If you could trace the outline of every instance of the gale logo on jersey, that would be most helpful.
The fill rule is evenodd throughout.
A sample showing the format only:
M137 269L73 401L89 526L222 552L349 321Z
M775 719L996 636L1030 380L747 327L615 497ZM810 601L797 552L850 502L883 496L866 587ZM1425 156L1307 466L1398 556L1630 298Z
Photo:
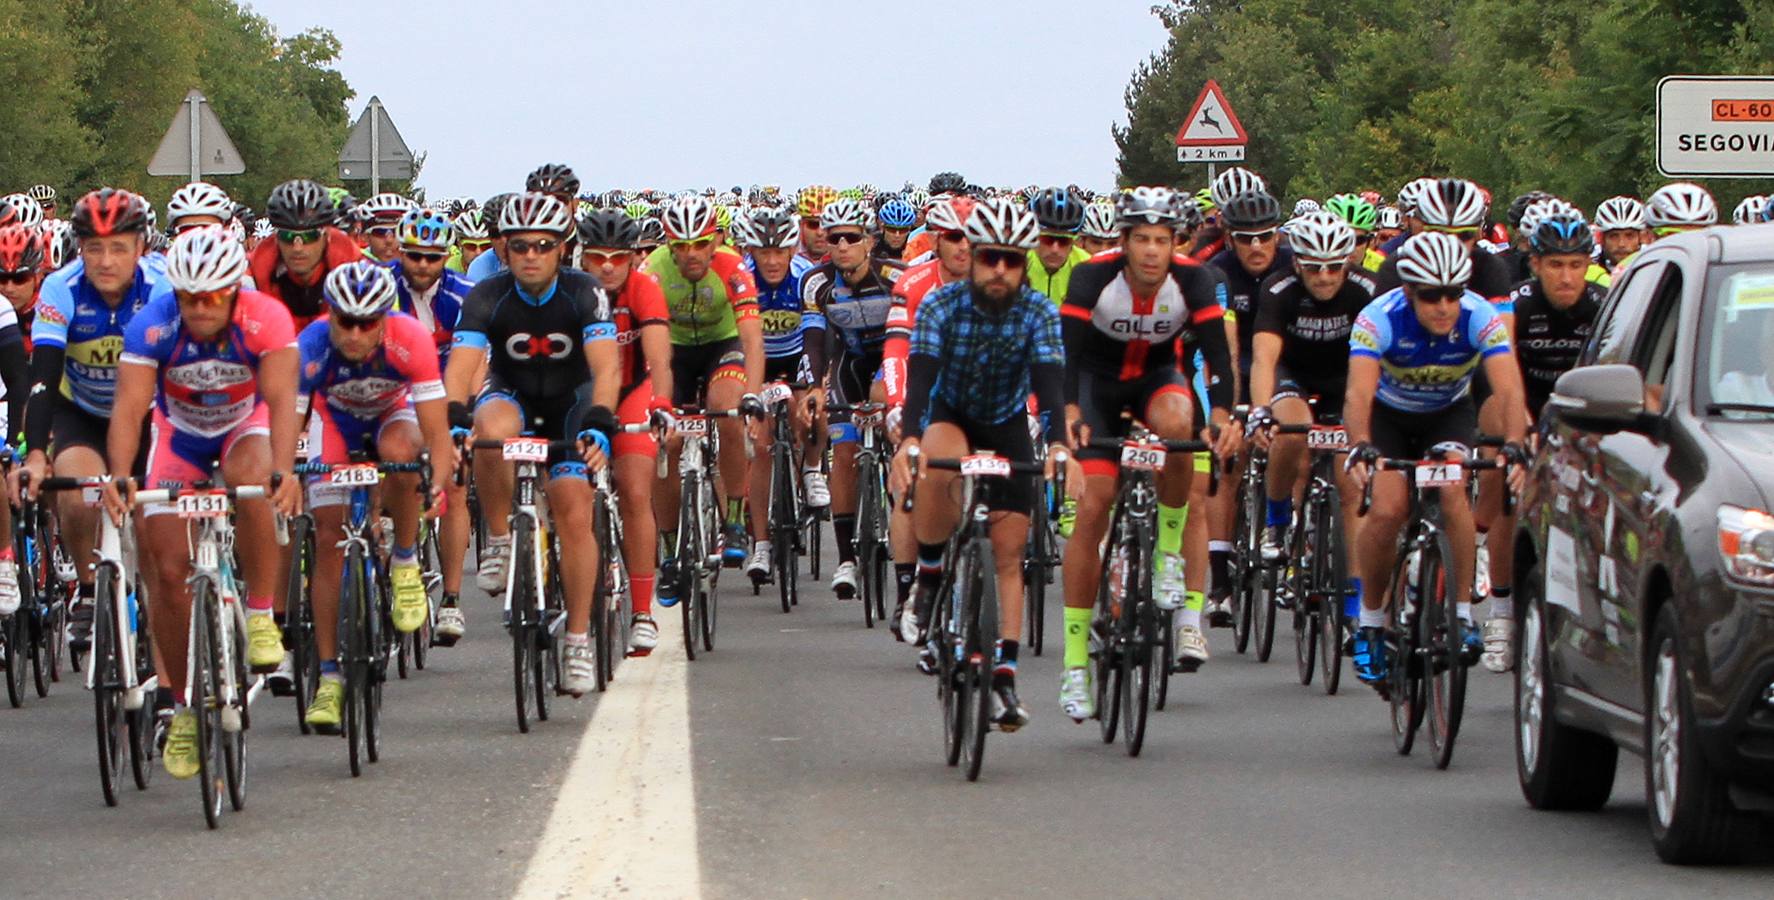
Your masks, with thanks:
M549 333L545 335L538 335L525 332L511 334L505 343L505 350L510 357L521 360L547 359L558 360L567 358L572 353L573 345L571 337L562 333Z

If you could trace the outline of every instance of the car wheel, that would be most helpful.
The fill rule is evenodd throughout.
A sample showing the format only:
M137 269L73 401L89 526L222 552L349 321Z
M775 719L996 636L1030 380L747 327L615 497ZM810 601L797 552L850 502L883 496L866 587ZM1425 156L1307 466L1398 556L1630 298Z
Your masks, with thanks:
M1678 635L1677 617L1673 605L1665 604L1657 615L1646 674L1645 757L1646 797L1653 845L1659 857L1670 864L1699 864L1729 861L1736 857L1745 817L1729 804L1726 781L1714 772L1699 745Z
M1537 566L1518 582L1520 594L1515 669L1516 762L1521 790L1528 803L1539 810L1598 810L1612 793L1619 749L1607 736L1577 729L1557 721L1553 711L1554 691L1551 675L1547 617L1540 599L1541 574Z

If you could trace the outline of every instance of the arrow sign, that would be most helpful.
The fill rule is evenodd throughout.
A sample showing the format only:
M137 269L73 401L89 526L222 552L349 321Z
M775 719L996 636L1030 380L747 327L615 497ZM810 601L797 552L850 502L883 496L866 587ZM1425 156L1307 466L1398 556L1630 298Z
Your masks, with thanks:
M246 171L245 162L202 93L194 88L185 96L147 168L149 175L166 176L187 176L192 181L201 180L202 176L240 174Z
M413 178L413 155L394 125L378 97L372 96L365 110L354 124L340 153L340 179L370 180L372 193L379 191L379 183L382 178L407 179Z

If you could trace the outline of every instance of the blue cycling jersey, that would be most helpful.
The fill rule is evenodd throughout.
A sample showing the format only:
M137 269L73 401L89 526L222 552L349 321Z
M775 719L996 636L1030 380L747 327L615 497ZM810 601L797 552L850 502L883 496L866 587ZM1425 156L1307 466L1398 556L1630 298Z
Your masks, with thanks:
M430 331L439 356L440 366L446 363L452 340L452 336L466 298L474 283L460 274L446 269L434 287L426 307L422 309L417 305L404 273L403 263L397 260L391 266L394 272L397 289L396 309L415 318Z
M117 362L123 350L125 329L135 314L156 298L172 296L172 286L145 261L137 263L135 278L114 310L84 276L84 261L78 259L47 277L42 283L32 332L33 346L65 348L64 374L59 391L83 410L95 416L108 417L113 403Z
M507 265L490 249L475 258L470 265L466 274L467 280L474 283L482 281L507 271Z
M792 258L788 273L781 283L772 286L765 283L749 255L744 264L757 283L760 318L763 326L765 356L772 359L798 357L803 351L803 333L807 327L822 329L826 327L823 316L817 312L804 313L801 286L802 277L814 264L799 256Z
M1489 302L1477 294L1467 290L1461 300L1461 312L1453 330L1446 336L1432 336L1421 324L1402 288L1395 288L1366 306L1357 318L1350 336L1350 356L1377 359L1382 369L1375 400L1400 412L1429 413L1447 409L1466 397L1474 374L1484 358L1510 353L1510 339L1506 325Z

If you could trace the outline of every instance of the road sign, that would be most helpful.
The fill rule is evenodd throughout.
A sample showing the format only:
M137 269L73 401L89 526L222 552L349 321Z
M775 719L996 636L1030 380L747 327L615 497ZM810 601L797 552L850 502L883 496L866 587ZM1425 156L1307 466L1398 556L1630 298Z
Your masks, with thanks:
M1658 83L1656 111L1657 167L1666 176L1753 177L1774 175L1774 76L1700 76L1678 75L1665 77Z
M1210 79L1204 86L1176 135L1179 162L1212 162L1240 161L1244 159L1248 136L1217 82Z
M414 176L414 157L392 122L379 98L372 95L365 110L353 126L339 155L341 180L371 180L371 194L379 192L381 178L410 179Z
M246 171L245 162L202 93L193 88L183 100L147 168L149 175L166 176L186 176L192 181L201 180L202 176L240 174Z

